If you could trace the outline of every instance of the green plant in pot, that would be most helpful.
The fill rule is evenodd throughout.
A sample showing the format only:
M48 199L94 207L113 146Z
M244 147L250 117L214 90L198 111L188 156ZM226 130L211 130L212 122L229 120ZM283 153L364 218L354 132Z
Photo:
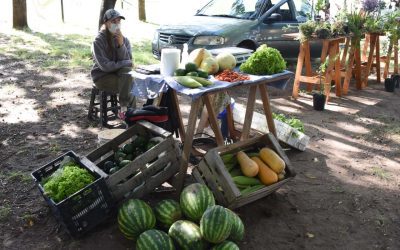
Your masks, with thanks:
M399 39L400 37L400 25L398 20L397 22L397 18L400 18L400 10L396 10L396 11L391 12L383 17L382 16L383 22L384 33L385 31L392 42Z
M325 61L325 62L320 65L318 69L319 79L319 91L313 93L313 106L315 110L319 111L323 111L325 108L325 104L327 96L326 96L324 92L325 90L325 84L322 79L322 75L325 74L326 71L330 61L329 56L328 56Z
M335 37L346 36L348 32L348 30L346 26L347 25L344 21L340 20L337 20L331 24L331 37Z
M331 37L331 31L330 24L325 22L323 23L319 23L316 28L315 31L316 36L321 39L327 39Z
M304 23L302 23L299 25L300 37L300 41L305 41L311 39L316 27L316 23L314 21L310 20Z
M381 17L376 17L368 15L366 18L365 24L364 24L366 32L371 33L384 33L384 23Z
M347 23L349 31L352 34L353 38L354 39L359 41L364 33L365 33L364 25L366 21L366 14L355 10L347 14Z

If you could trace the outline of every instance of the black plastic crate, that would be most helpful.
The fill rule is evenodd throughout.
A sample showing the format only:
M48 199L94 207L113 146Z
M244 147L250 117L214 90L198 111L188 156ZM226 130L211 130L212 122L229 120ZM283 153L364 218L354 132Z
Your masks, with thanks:
M45 200L51 208L53 213L57 219L67 230L73 237L79 237L87 232L106 219L112 209L114 203L105 182L104 177L97 173L91 165L90 161L83 157L81 158L72 151L69 151L35 171L31 174ZM86 169L96 178L94 182L65 199L57 203L44 194L44 189L40 181L49 176L59 168L61 162L65 156L70 156L82 167Z

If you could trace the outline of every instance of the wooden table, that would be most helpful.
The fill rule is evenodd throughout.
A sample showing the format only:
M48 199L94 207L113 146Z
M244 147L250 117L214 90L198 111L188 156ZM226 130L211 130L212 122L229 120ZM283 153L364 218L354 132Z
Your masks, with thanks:
M266 85L279 81L288 81L293 75L291 71L287 71L272 78L249 83L250 84L243 84L222 89L207 93L198 98L192 99L188 122L186 129L184 127L181 115L180 118L180 131L182 131L183 149L179 174L174 186L178 191L179 194L183 187L185 175L186 175L189 161L189 157L192 149L193 137L196 129L197 119L197 115L202 105L204 105L208 113L210 125L215 135L217 144L220 146L224 145L224 141L219 127L218 126L217 117L211 105L211 96L216 93L223 91L233 91L239 88L249 88L246 110L246 119L242 131L240 139L242 140L247 139L250 133L251 124L253 115L257 89L259 90L263 107L264 113L266 117L269 131L276 136L276 132L269 100L267 87ZM176 91L172 91L176 106L179 107L179 104ZM233 120L232 113L228 111L228 118Z
M340 56L339 43L344 42L345 38L343 37L337 37L339 38L320 39L312 38L313 41L321 40L323 45L320 58L321 64L324 63L328 54L330 61L324 75L321 77L324 85L324 91L328 101L331 85L332 78L335 82L336 96L342 96L342 88L340 70ZM307 91L311 92L313 88L313 85L319 85L320 79L318 75L312 72L310 50L310 44L308 40L301 42L300 43L299 53L297 63L295 78L293 88L292 97L297 99L299 90L300 83L307 83ZM283 37L295 39L298 39L300 33L293 33L289 34L284 34ZM303 67L305 67L305 75L303 75Z

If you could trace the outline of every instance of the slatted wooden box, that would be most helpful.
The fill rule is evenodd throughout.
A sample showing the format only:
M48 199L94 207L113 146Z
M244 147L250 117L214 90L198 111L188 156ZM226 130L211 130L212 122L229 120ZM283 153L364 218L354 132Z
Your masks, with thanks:
M208 152L198 166L192 170L192 174L197 181L207 185L212 191L218 203L224 206L232 209L240 207L264 197L274 192L289 181L296 175L288 158L273 135L269 133L264 135L213 149ZM286 163L285 173L285 178L277 183L270 185L251 193L243 195L234 183L221 158L220 155L231 153L235 153L241 150L245 151L251 149L260 149L263 147L268 147L274 150Z
M86 157L97 166L97 170L105 177L106 183L109 188L111 193L116 201L131 197L139 198L144 196L171 179L175 174L179 172L179 164L181 156L181 151L178 144L174 139L171 133L146 121L140 121L116 137L88 154ZM106 161L113 159L115 153L122 145L132 141L137 135L143 136L149 138L159 136L164 140L144 153L138 156L131 162L113 174L107 174L101 168Z

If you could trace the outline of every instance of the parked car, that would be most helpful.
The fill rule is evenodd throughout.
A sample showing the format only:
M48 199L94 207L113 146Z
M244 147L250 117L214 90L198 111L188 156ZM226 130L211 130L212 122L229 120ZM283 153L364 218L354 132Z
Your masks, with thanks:
M302 22L306 21L311 8L307 1L297 0L212 0L203 7L191 18L175 24L163 25L157 29L152 42L152 51L154 56L159 59L163 48L170 47L174 47L182 49L184 43L187 43L189 52L200 47L211 49L226 47L240 47L254 50L262 44L266 44L271 47L278 48L284 57L290 57L294 58L298 56L299 42L294 40L282 37L282 34L297 32L297 26ZM312 55L318 55L321 46L312 44ZM294 29L286 30L288 26L294 27Z

